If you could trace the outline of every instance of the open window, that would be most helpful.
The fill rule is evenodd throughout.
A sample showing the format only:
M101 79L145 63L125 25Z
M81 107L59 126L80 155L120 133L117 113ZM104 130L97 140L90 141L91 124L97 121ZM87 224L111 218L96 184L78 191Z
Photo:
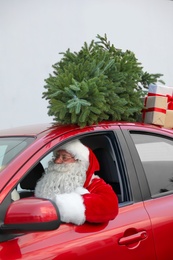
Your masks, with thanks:
M110 184L117 195L120 203L125 201L125 197L123 185L119 167L117 159L118 157L117 151L115 143L115 138L114 134L109 132L110 133L105 133L91 134L87 136L81 137L79 138L82 143L93 150L99 162L100 166L100 170L97 172L95 174L102 178L106 183ZM35 166L31 170L23 179L20 184L20 198L32 196L34 195L34 192L37 181L41 178L45 171L48 165L48 161L52 158L52 151L47 155Z
M24 178L20 183L20 187L21 189L19 193L20 194L20 198L29 197L34 195L34 191L38 180L41 178L44 173L44 169L41 163L39 162L35 167L31 169L31 170Z
M92 135L85 137L81 139L82 143L91 148L95 154L98 160L100 165L100 169L96 174L103 179L106 183L110 184L117 195L120 203L124 201L123 185L122 184L121 177L116 157L115 150L112 143L110 134L99 134L97 135Z

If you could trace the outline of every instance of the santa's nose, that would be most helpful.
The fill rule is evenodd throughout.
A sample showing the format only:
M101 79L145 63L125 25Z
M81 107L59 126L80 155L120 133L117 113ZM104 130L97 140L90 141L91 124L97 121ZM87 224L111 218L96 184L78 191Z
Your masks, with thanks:
M63 163L63 159L60 155L60 157L56 158L54 162L58 164L62 164Z

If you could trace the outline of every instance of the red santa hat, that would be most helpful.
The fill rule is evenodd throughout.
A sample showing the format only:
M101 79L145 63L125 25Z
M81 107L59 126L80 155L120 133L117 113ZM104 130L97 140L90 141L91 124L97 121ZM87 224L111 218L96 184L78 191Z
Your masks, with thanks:
M75 159L82 161L89 162L89 149L84 145L77 139L78 140L74 140L60 147L59 150L64 150L68 152L69 153L74 156Z
M77 139L76 139L60 147L59 150L64 150L68 152L72 155L73 155L75 159L86 162L88 162L88 168L86 174L86 180L84 185L85 189L89 184L93 174L94 174L94 172L99 170L99 164L97 159L95 155L92 151L91 149L84 145Z

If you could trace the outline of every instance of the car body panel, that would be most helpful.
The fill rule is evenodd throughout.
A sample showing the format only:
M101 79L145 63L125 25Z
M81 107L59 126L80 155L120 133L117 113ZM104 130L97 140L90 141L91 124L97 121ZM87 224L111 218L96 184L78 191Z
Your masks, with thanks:
M144 201L144 205L148 214L150 218L153 231L155 245L157 257L158 260L165 259L173 259L172 245L173 219L173 212L172 207L173 199L173 195L169 194L166 196L163 195L152 197L149 191L149 187L146 179L143 167L142 168L140 158L134 146L132 150L133 143L129 136L127 132L127 126L124 129L124 135L130 148L131 154L133 158L134 164L136 168L136 172L138 173L138 178L140 187L142 192L142 196ZM172 138L172 130L164 129L164 133L162 128L157 128L153 132L152 128L144 127L142 129L137 127L130 127L129 131L134 132L132 131L137 131L138 133L143 132L159 136L164 138L165 137ZM162 151L159 152L162 153ZM167 250L164 249L167 248Z
M157 258L158 260L167 259L173 259L172 242L173 222L173 211L172 207L173 203L173 195L167 195L169 196L162 197L155 199L149 200L144 202L145 206L151 220L151 224L152 226L155 244L157 254ZM167 249L166 251L163 245L165 245Z
M131 132L143 132L157 134L173 138L173 131L153 126L136 123L118 122L107 122L96 125L80 128L76 126L55 126L50 124L20 128L14 130L0 131L0 136L32 136L34 140L27 149L21 152L19 156L13 159L9 165L0 172L0 176L1 180L0 185L0 205L1 215L4 216L9 204L9 194L33 167L48 154L58 145L75 138L83 138L97 134L111 133L114 136L111 141L113 146L117 149L115 152L119 158L121 174L124 179L128 192L127 201L119 204L119 212L117 217L113 220L107 223L97 224L85 223L80 226L62 223L58 229L49 231L29 232L25 232L17 234L0 234L3 242L0 242L0 259L23 259L27 260L32 259L36 260L51 259L90 259L107 257L110 259L146 259L150 260L158 259L160 260L171 259L172 255L171 248L171 236L173 229L173 212L171 208L173 198L173 194L156 198L151 198L149 187L141 161L131 136Z
M62 224L58 230L53 231L41 232L23 235L10 241L10 246L17 249L13 251L8 250L8 260L15 256L16 251L16 260L20 251L20 259L38 259L85 259L99 257L109 257L109 259L125 259L126 256L129 259L138 259L138 255L142 255L140 259L155 259L155 255L153 243L151 225L145 210L144 211L143 203L138 203L136 204L128 205L126 208L122 207L116 220L110 221L109 223L97 224L92 224L86 223L81 226L77 226L70 224ZM129 236L137 233L144 230L145 230L147 235L146 239L117 247L118 242L127 232ZM9 241L3 243L4 248L9 245ZM4 255L0 254L3 260Z

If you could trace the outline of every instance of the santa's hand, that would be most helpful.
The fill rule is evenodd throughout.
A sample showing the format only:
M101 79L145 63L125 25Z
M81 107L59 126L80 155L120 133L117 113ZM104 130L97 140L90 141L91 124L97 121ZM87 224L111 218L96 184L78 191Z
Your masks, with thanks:
M77 187L74 192L81 195L89 193L90 192L86 189L82 187Z

